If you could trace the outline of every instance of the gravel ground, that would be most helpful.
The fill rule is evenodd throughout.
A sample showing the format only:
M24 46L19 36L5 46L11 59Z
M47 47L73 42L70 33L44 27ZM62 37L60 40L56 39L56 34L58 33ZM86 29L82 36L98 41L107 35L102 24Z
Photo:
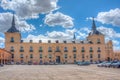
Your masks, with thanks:
M114 68L108 68L96 67L96 65L85 66L69 65L7 65L3 67L0 67L0 80L120 80L120 69Z

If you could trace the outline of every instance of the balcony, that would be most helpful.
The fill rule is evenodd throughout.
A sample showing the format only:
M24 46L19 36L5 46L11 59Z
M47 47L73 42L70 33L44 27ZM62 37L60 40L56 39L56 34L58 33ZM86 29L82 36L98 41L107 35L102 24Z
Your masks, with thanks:
M56 50L55 52L62 52L60 50Z
M68 52L68 50L64 50L64 52Z
M14 52L14 50L10 50L10 52Z
M48 52L52 52L52 50L48 50Z
M20 50L20 52L24 52L24 50Z
M39 50L39 52L43 52L43 50Z
M101 42L97 42L97 44L101 44Z
M73 50L73 52L77 52L77 50Z
M29 52L33 52L33 50L29 50Z
M93 50L89 50L89 52L93 52Z
M81 50L81 52L85 52L85 50Z
M101 50L97 50L97 52L101 52Z

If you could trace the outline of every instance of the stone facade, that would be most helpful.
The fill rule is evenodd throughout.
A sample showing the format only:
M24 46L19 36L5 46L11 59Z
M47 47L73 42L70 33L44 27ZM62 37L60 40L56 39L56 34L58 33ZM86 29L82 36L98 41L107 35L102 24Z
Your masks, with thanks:
M112 60L113 60L113 48L112 41L105 43L104 35L97 31L96 26L94 21L93 19L92 29L91 33L90 33L86 39L87 40L82 41L78 40L75 40L75 36L74 34L74 39L68 42L69 41L65 40L61 42L59 42L59 40L54 43L53 43L49 41L47 42L49 43L45 43L41 40L36 43L31 40L29 41L31 42L26 42L22 41L21 34L18 30L14 29L15 27L13 24L15 22L12 22L12 25L11 29L8 30L10 31L5 32L5 50L10 51L12 54L12 61L17 62L24 62L29 63L27 62L40 63L50 62L65 63L73 63L77 61L91 61L91 62L95 61ZM13 28L14 30L12 31Z

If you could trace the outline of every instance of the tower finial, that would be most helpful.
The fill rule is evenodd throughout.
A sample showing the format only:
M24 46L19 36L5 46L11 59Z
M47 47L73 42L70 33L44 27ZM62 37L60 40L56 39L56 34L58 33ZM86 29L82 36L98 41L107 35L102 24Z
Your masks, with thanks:
M92 26L92 30L95 31L96 31L96 27L94 19L94 16L93 18L92 21L93 19Z
M13 13L12 23L12 27L15 27L15 22L14 11Z

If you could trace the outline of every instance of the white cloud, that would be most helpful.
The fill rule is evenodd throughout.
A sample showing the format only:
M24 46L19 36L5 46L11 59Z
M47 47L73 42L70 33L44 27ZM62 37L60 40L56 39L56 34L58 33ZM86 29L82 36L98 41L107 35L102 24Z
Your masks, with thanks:
M106 42L110 40L112 40L113 44L114 50L119 50L120 49L119 45L120 47L120 33L116 32L114 29L101 26L102 27L98 27L98 30L105 35L105 40Z
M99 29L98 30L106 36L106 37L111 38L120 38L120 33L116 32L114 29L101 26L97 28Z
M57 26L61 26L65 28L72 28L74 25L73 20L74 19L67 15L62 14L64 13L57 12L55 13L50 13L47 15L46 15L44 23L48 25L53 27Z
M11 26L12 18L13 14L12 14L8 12L6 13L0 13L0 32L4 32L8 30ZM24 32L22 31L31 31L35 29L35 28L32 24L28 24L26 21L22 20L20 20L15 14L16 29L17 27L20 31Z
M120 9L118 8L114 9L109 10L111 11L105 12L99 12L96 19L98 20L96 21L102 22L104 24L112 24L114 26L120 26Z
M7 10L11 10L15 11L18 16L22 18L38 18L39 14L43 14L48 13L57 9L58 9L58 8L57 4L58 0L2 0L1 4L0 4L3 9Z
M27 37L27 38L24 39L25 41L34 40L34 42L38 42L39 40L43 40L45 42L49 40L53 40L51 41L58 40L70 40L71 39L72 41L74 33L76 30L77 29L66 29L64 32L60 31L56 31L48 32L44 35L37 35L37 36L29 34Z

